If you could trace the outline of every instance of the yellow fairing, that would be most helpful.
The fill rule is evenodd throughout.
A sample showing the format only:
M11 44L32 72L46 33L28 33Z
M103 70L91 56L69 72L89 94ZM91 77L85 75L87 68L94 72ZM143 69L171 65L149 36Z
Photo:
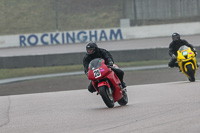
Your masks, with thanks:
M195 55L193 51L191 50L192 49L186 46L182 46L182 48L180 48L177 52L177 58L178 64L180 68L181 71L188 77L190 76L187 74L187 70L188 71L186 66L190 64L191 64L193 71L194 69L194 74L196 73L197 67Z

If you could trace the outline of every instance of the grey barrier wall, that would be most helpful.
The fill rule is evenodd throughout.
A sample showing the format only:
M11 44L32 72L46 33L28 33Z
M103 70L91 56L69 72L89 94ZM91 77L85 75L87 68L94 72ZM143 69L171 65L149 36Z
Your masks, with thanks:
M42 55L37 55L23 56L5 57L0 57L0 68L16 68L33 67L39 67L54 66L71 65L77 64L81 64L82 62L82 58L84 54L85 53L70 53L68 54L60 54Z
M199 20L200 18L200 0L124 0L123 3L123 14L124 18L129 18L129 19L134 21L134 25L140 24L139 23L139 21L161 20L166 20L164 21L171 20L181 20L188 19Z
M85 52L81 52L83 53L70 53L62 54L42 55L35 55L25 56L5 57L0 57L0 68L16 68L35 67L41 67L54 66L73 65L82 64L83 57L85 54ZM145 49L131 50L111 51L111 55L112 54L115 61L116 62L125 62L140 61L155 60L159 60L170 59L170 58L168 54L168 48L157 48L153 49ZM197 50L200 49L200 45L198 48L197 46Z

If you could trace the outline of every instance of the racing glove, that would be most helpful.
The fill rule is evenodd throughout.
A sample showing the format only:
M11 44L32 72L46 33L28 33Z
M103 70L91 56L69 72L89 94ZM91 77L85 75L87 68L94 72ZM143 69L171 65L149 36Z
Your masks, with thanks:
M109 61L108 65L111 66L113 66L113 61Z
M88 72L85 73L88 78Z
M195 57L197 54L197 52L195 48L194 47L192 51L195 53Z
M172 58L174 59L178 59L177 58L175 54L172 54Z

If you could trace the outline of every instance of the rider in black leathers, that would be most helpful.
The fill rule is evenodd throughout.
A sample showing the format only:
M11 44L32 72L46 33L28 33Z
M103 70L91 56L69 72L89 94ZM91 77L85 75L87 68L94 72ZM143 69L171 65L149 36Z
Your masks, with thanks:
M98 48L97 44L93 42L89 42L86 47L86 54L83 59L83 63L84 69L85 74L87 75L88 71L88 66L91 60L92 60L96 58L103 58L105 60L105 64L111 66L113 66L114 61L112 56L107 50L100 48ZM125 88L126 88L126 84L123 81L124 72L121 69L112 67L111 69L114 71L120 80L122 84L122 87ZM96 91L92 84L92 83L91 81L88 87L88 91L92 93Z
M171 59L169 63L168 64L169 67L178 67L178 63L176 63L177 59L176 56L177 58L177 52L180 47L184 45L185 45L191 48L192 52L193 50L196 56L197 53L195 49L192 44L189 44L186 40L180 39L180 35L177 33L173 33L172 36L172 41L169 46L169 54L171 57Z

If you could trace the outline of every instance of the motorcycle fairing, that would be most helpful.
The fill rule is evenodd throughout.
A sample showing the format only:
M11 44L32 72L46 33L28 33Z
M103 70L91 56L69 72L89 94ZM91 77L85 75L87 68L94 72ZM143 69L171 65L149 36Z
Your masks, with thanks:
M115 75L114 71L113 71L107 75L107 78L111 83L113 87L113 88L112 87L113 91L114 101L117 101L121 99L122 97L122 91L120 87L121 82L120 81L116 74ZM115 92L119 92L120 93L115 93ZM113 89L114 87L116 89Z
M187 77L191 77L187 74L188 71L186 66L191 64L193 71L194 69L194 74L196 73L197 67L195 55L193 51L192 51L190 47L185 46L181 46L177 52L177 58L178 64L180 68L180 69Z
M111 69L109 68L105 65L105 61L101 59L97 58L99 59L96 59L90 62L89 69L91 71L88 71L88 75L90 75L88 79L91 80L99 80L103 77L108 73L111 72Z
M115 72L110 69L112 68L107 67L105 63L105 60L98 58L91 61L89 66L88 77L89 80L92 80L92 83L95 89L99 92L98 88L101 86L107 86L107 87L112 89L113 91L113 95L114 101L118 101L119 100L123 97L121 88L120 87L121 83L119 79L115 73ZM117 93L118 92L120 93Z

